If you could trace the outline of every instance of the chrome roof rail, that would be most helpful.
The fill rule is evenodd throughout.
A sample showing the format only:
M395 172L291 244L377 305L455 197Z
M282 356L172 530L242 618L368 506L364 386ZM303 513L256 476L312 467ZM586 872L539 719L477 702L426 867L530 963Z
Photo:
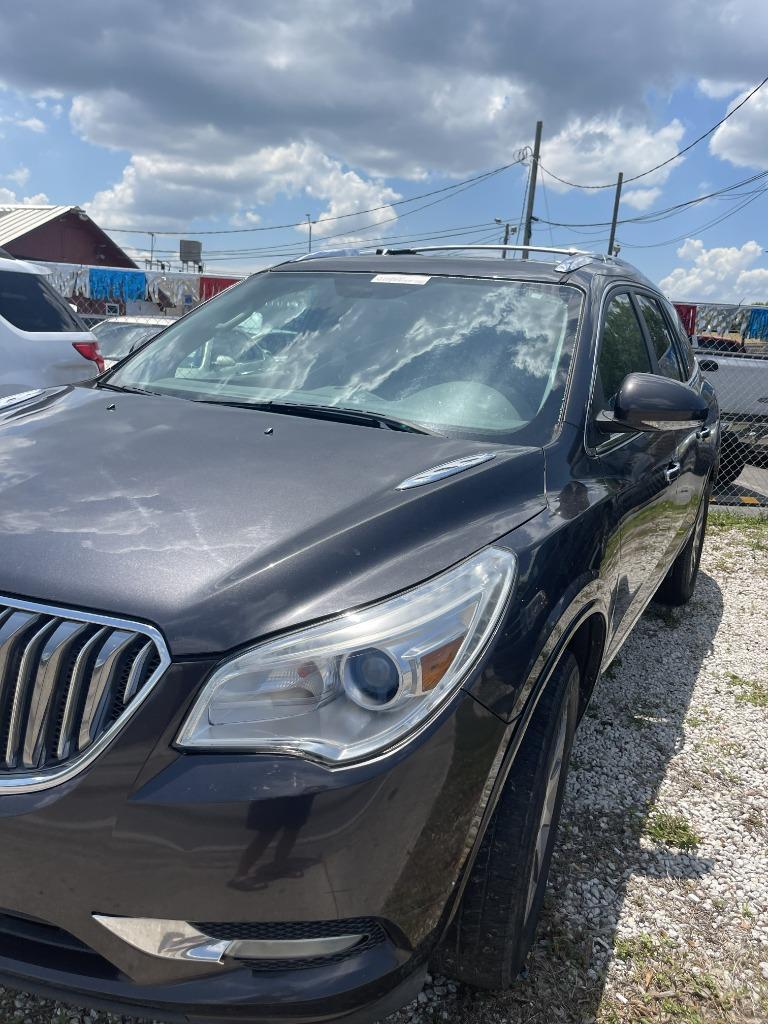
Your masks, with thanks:
M562 247L552 247L516 244L445 244L447 245L420 246L397 248L377 248L377 254L388 255L446 251L513 251L536 252L559 254L570 256L587 256L593 259L606 260L610 258L605 255L578 249Z
M288 261L289 262L301 262L321 258L352 256L360 255L363 250L359 248L351 247L342 248L319 250L303 254Z
M288 259L286 263L303 262L315 259L358 256L366 254L387 255L415 255L424 253L464 251L475 252L505 252L543 253L560 255L566 257L555 265L556 272L569 273L582 267L594 260L606 263L615 261L613 256L567 247L555 247L515 244L446 244L440 245L389 248L368 246L318 250Z

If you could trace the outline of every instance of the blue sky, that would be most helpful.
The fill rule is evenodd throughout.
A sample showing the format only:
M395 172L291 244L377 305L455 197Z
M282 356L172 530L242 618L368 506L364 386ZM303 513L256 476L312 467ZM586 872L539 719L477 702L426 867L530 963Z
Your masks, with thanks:
M642 6L598 0L575 12L552 0L533 5L506 0L480 0L471 7L449 0L388 0L362 7L343 0L316 0L294 4L233 2L224 12L192 0L183 9L169 2L140 0L130 7L80 0L77 20L49 0L35 0L5 16L0 54L0 200L80 204L108 229L131 228L114 236L138 256L148 248L148 230L172 232L155 239L156 250L176 251L179 234L238 228L240 233L203 236L205 258L210 269L244 271L307 244L305 228L251 232L243 230L313 218L315 237L347 231L347 241L455 232L455 241L499 241L495 218L520 222L527 167L519 165L462 191L411 204L389 205L500 166L531 140L536 119L544 120L543 167L577 183L597 183L640 173L672 155L724 116L726 110L767 74L768 5L756 0L650 0ZM738 211L760 180L731 198L715 198L659 223L620 224L618 238L624 256L680 298L768 300L764 194ZM768 168L768 85L709 139L659 172L626 187L620 215L639 216L730 185ZM613 193L564 187L545 172L539 178L535 214L544 219L573 224L610 220ZM536 224L534 242L605 250L608 228L562 228ZM374 215L331 219L380 206Z

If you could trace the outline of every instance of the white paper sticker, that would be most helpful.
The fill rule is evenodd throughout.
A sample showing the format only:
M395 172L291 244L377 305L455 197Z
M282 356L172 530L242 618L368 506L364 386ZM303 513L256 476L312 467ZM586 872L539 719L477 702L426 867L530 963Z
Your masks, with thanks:
M372 283L386 283L397 284L424 285L432 278L429 276L410 274L386 273L375 275L372 279Z

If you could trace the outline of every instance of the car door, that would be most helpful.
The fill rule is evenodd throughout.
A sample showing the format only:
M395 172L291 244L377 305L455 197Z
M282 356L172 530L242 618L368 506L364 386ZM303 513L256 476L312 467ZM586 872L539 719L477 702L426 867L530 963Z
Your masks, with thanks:
M613 645L620 645L668 569L675 547L681 516L677 496L677 439L674 431L606 435L596 428L595 419L600 412L612 410L619 389L625 377L632 372L652 373L657 369L631 287L611 291L604 300L590 414L588 440L599 459L611 498L613 514L612 535L619 548L619 570L613 612Z
M679 517L676 544L680 548L693 525L706 482L706 464L701 457L701 447L703 440L713 444L711 424L706 424L701 428L676 432L675 463L680 467L675 498ZM694 368L691 373L685 353L681 352L676 335L665 314L664 305L660 298L652 293L636 290L635 294L638 306L651 346L656 373L686 383L698 390L700 382Z

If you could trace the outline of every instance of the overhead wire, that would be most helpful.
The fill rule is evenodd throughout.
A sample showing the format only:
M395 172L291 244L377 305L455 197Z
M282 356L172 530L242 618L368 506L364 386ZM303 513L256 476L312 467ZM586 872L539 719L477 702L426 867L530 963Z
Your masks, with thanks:
M306 251L306 242L302 240L283 244L275 243L269 245L243 248L206 250L206 255L216 256L251 253L256 254L264 252L295 250L299 253ZM443 235L475 230L486 230L490 228L492 221L484 221L476 224L460 225L437 229L434 233L430 233L427 237L439 237ZM154 253L177 254L177 249L161 249L155 248ZM400 236L386 236L388 240L393 241L403 238L412 238L412 233ZM123 248L131 249L135 251L145 251L145 247L127 245Z
M703 225L690 230L681 235L661 242L649 243L630 243L622 241L622 247L631 248L655 248L668 246L684 240L689 237L703 233L733 216L758 199L768 191L768 187L757 191L736 207Z
M619 218L617 224L649 223L666 219L686 209L714 198L731 198L727 194L732 193L746 185L765 179L768 175L768 171L763 171L717 190L673 205L665 208L630 217ZM580 228L610 227L610 221L590 222L560 222L550 221L543 218L538 218L539 222L548 224L554 227L565 227L575 230Z

